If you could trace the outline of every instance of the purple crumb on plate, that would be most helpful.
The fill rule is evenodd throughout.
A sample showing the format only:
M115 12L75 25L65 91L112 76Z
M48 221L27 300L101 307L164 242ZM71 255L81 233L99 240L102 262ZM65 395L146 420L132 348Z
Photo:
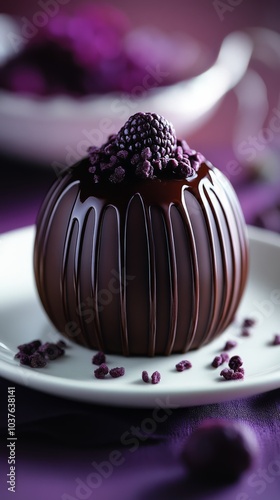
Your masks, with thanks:
M177 363L175 367L178 372L181 372L192 367L192 365L190 361L186 360L183 360L178 363Z
M231 368L234 371L238 371L239 369L243 364L243 362L240 356L236 355L236 356L231 357L228 364L230 369Z
M106 358L105 354L101 351L98 352L98 353L94 355L92 359L92 363L96 365L101 365L101 364L106 362Z
M45 366L46 366L47 362L44 357L44 356L39 353L40 352L36 352L30 356L29 359L30 366L33 368L41 368Z
M150 381L150 379L147 371L142 371L142 379L145 383L149 383Z
M49 360L54 360L60 357L65 353L64 349L60 348L57 344L51 343L46 342L46 343L40 346L38 350L39 353Z
M160 382L161 378L160 372L156 371L151 375L151 380L152 384L158 384Z
M244 373L238 370L234 372L233 373L231 379L233 380L237 380L241 379L240 380L244 379Z
M39 340L34 340L34 341L17 346L18 350L23 353L29 355L30 355L36 352L41 345L41 341Z
M252 318L245 318L243 322L242 327L247 328L249 328L255 325L256 324L256 320Z
M228 353L224 352L223 352L220 354L224 362L228 361L229 360L229 356Z
M123 376L125 373L125 371L124 367L114 367L116 368L112 368L109 372L109 374L112 376L110 377L117 378Z
M275 345L280 345L280 334L275 334L274 337L272 344L272 345L277 346Z
M219 355L215 356L212 362L212 366L215 368L219 367L221 365L225 362L229 360L229 355L226 353L222 353Z
M224 361L221 355L216 355L218 356L215 356L211 364L212 366L212 367L216 368L220 366Z
M220 373L221 376L226 380L232 380L243 379L244 377L244 371L240 369L239 369L235 371L233 369L229 368L224 368Z
M225 380L231 380L232 378L232 376L234 372L232 369L228 368L224 368L220 373L221 376L224 377Z
M226 351L231 349L237 346L237 342L233 340L230 340L226 342L224 349Z
M213 360L211 364L213 367L214 368L218 368L218 366L221 366L224 362L229 360L229 355L225 352L221 352L221 354L218 354Z
M24 353L20 353L20 358L19 356L20 364L23 365L30 366L30 356Z
M109 372L108 366L104 363L102 363L94 372L95 377L99 379L104 379L105 377Z
M56 344L59 348L64 349L68 347L66 343L67 342L62 341L64 340L59 340Z
M246 328L243 328L241 332L241 336L245 337L249 337L251 335L250 331Z

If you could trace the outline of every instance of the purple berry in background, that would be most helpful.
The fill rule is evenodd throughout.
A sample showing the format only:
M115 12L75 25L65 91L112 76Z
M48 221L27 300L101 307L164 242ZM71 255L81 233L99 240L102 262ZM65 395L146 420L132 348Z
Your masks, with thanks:
M192 477L196 478L201 482L214 484L231 483L238 480L240 476L252 466L258 454L258 443L255 435L249 426L240 422L223 420L224 419L207 419L200 424L189 437L184 447L182 454L182 458L187 466Z
M92 363L96 365L101 365L101 364L106 362L106 358L105 354L101 351L100 351L94 355L92 359Z
M117 378L123 376L125 374L125 370L124 367L115 367L117 368L112 368L109 372L110 376L114 378Z
M150 379L147 371L142 371L142 379L145 383L149 383L150 381Z
M192 367L192 365L190 361L186 360L183 360L177 364L176 363L176 367L175 365L177 371L180 372L181 372Z
M161 378L161 374L157 371L155 371L151 376L151 380L152 384L158 384L160 382Z

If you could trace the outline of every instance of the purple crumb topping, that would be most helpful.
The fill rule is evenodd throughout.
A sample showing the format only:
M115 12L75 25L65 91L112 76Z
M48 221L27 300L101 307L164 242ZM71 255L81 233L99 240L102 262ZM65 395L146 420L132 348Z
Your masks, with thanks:
M112 368L109 372L109 374L112 376L110 377L117 378L123 376L125 373L125 371L124 367L114 367L116 368Z
M132 115L116 135L109 136L108 141L99 148L94 146L89 148L89 159L90 165L88 170L94 183L98 183L103 180L116 184L132 178L144 179L169 178L187 178L193 176L205 158L199 153L189 148L186 141L177 140L173 126L166 119L155 113L145 113L139 112Z
M68 347L66 343L67 342L65 342L62 340L58 341L56 344L59 348L64 349Z
M215 356L212 362L212 366L215 368L219 367L221 365L225 362L229 360L229 355L226 353L222 353L219 355Z
M230 341L227 341L225 345L224 350L227 351L237 346L237 342L233 340L228 340Z
M46 343L40 346L38 350L38 352L42 354L46 359L50 360L54 360L58 358L63 355L65 351L56 344L46 342Z
M19 356L20 364L23 365L30 366L30 356L26 354L22 353L21 352Z
M151 380L152 384L158 384L160 382L161 378L160 372L156 371L151 375Z
M108 366L104 363L102 363L94 372L95 377L99 379L104 379L105 377L109 372Z
M226 380L234 380L243 379L244 377L245 372L243 367L242 366L243 362L241 358L241 357L236 355L236 356L231 357L228 364L229 368L224 368L220 373L221 376Z
M231 379L234 380L240 380L244 379L244 372L237 370L239 371L233 372Z
M47 362L43 355L42 355L37 351L29 357L29 362L31 367L34 368L40 368L46 366Z
M243 362L240 356L236 355L236 356L231 357L228 364L230 368L236 371L243 365Z
M41 341L39 340L34 340L34 341L20 345L17 347L20 352L25 354L30 355L36 352L41 345Z
M235 371L229 368L226 368L221 371L220 375L224 377L225 380L230 380L243 379L244 377L244 373L241 372L243 371Z
M243 328L241 332L241 336L245 337L249 337L251 334L249 330L247 329L249 328Z
M176 370L179 372L181 372L192 367L192 365L190 361L186 360L183 360L177 364L176 365Z
M277 346L275 345L280 345L280 334L276 334L275 333L274 338L272 342L272 345Z
M229 355L225 352L223 352L220 354L224 362L228 361L229 359Z
M147 371L142 371L142 379L145 383L149 383L150 381L150 379Z
M249 328L255 325L256 324L256 320L252 318L245 318L243 322L242 327L247 328Z
M19 359L20 364L29 366L33 368L40 368L46 366L48 360L54 360L60 357L65 353L64 348L68 345L62 340L58 341L56 344L47 342L42 344L40 340L34 340L34 341L24 344L18 346L19 351L15 355L15 359Z
M94 355L92 359L92 363L96 365L101 365L101 364L106 362L106 358L105 354L101 351L100 351Z

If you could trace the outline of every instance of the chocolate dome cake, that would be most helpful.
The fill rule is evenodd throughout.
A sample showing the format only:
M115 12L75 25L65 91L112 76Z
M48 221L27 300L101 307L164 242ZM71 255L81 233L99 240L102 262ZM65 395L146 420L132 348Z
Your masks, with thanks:
M226 177L200 154L190 148L186 142L177 139L172 125L159 115L152 113L137 113L130 118L116 135L110 136L107 142L99 148L92 146L87 157L65 171L51 188L41 208L38 218L34 254L35 279L42 303L50 319L60 332L81 345L108 353L150 356L184 352L201 347L219 335L232 321L244 290L248 269L248 246L245 223L235 192Z

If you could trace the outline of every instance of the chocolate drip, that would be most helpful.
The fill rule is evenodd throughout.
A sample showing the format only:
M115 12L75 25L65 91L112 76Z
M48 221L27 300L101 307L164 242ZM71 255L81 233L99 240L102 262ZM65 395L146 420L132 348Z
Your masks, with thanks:
M232 320L245 287L248 269L248 246L245 225L238 201L232 187L222 174L209 163L202 163L194 177L185 180L173 179L136 180L128 184L92 184L87 173L86 160L83 160L56 182L43 203L38 219L34 253L35 277L39 294L47 313L57 329L77 342L90 348L128 355L167 355L173 352L185 352L207 343L223 331Z

